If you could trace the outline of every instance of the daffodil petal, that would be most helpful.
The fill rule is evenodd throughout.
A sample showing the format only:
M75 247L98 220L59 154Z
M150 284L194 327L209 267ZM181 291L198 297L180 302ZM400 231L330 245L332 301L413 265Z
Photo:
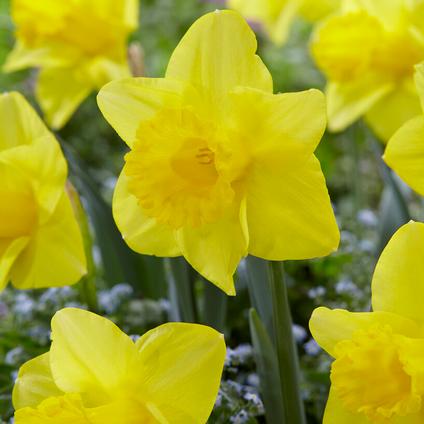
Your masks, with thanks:
M19 409L27 407L35 407L49 397L62 395L63 393L56 385L53 378L50 367L50 357L48 352L35 358L25 363L20 369L13 391L13 404L15 409Z
M50 352L50 361L52 373L57 386L62 390L68 393L86 393L90 395L90 402L103 404L110 394L133 373L137 357L137 352L135 346L130 337L123 333L117 326L107 319L84 310L72 308L65 308L55 314L52 320L52 344Z
M136 344L140 354L140 361L143 366L140 377L145 380L146 400L154 405L168 421L177 424L202 424L206 422L212 410L218 391L226 352L224 338L221 334L209 327L195 324L177 323L168 323L151 330L140 338Z
M412 337L417 337L421 332L417 324L413 321L398 315L387 312L365 312L353 313L345 310L337 309L331 310L324 307L319 307L314 310L309 323L310 330L314 338L321 347L333 357L335 353L335 347L341 340L349 340L356 331L369 328L377 324L389 325L395 333L401 334Z
M296 0L292 1L288 0L282 9L279 14L277 18L273 23L269 23L265 26L269 35L270 39L278 46L282 46L286 42L289 35L291 27L298 11L299 7L299 2Z
M38 405L34 407L27 407L19 409L15 412L14 419L14 424L56 424L61 423L84 424L93 424L87 418L83 404L80 396L76 394L69 394L61 396L51 397L46 399Z
M56 207L59 200L62 195L67 175L67 165L60 147L53 134L46 133L46 135L33 140L31 144L25 144L0 152L0 162L14 166L31 182L39 207L40 221L43 222L50 216Z
M389 141L383 157L388 166L392 168L404 181L420 194L424 196L424 117L419 116L412 119L402 126L393 136Z
M326 89L328 112L328 129L335 132L344 130L362 116L375 104L385 96L392 88L391 84L376 81L373 77L371 81L365 77L355 81L344 83L329 82Z
M239 211L230 210L221 218L216 222L205 224L198 228L187 227L177 230L177 240L182 253L193 268L197 270L200 274L229 295L235 295L235 290L233 276L240 260L247 255L248 240L249 236L247 231L245 205L243 203Z
M11 268L21 252L25 248L29 241L29 237L22 237L13 240L9 239L0 239L0 291L4 289L9 282L10 272Z
M45 68L40 71L36 88L36 96L45 115L47 121L52 128L59 129L64 126L81 103L89 94L93 87L91 81L78 77L73 68Z
M423 259L424 245L424 223L410 222L399 229L391 239L382 253L375 269L372 284L372 303L374 311L385 311L395 313L424 323L424 313L422 305L422 300L424 296L424 263Z
M392 135L404 124L409 120L417 116L422 114L419 98L416 93L404 87L400 87L396 90L391 92L382 98L371 107L365 116L367 122L375 133L383 142L387 142Z
M342 401L338 397L333 389L331 387L330 391L326 406L323 420L323 424L371 424L364 414L355 414L347 410L343 405Z
M7 149L21 145L31 144L36 138L45 137L50 135L49 131L35 111L20 93L16 92L5 93L0 95L0 154Z
M415 70L416 70L414 79L415 81L415 85L417 90L421 105L421 108L424 112L424 64L418 64L420 65L416 65ZM424 11L424 4L423 6L423 13Z
M81 233L67 195L64 191L54 212L46 223L36 229L28 244L15 261L10 273L10 278L15 286L22 289L61 286L76 283L86 272L86 262Z
M169 79L139 78L128 78L110 82L101 89L97 97L98 106L106 119L125 142L131 147L135 141L138 128L143 120L147 120L151 118L160 110L164 108L181 108L183 100L183 93L187 88L187 84Z
M324 94L318 90L313 89L301 92L280 94L276 95L253 89L239 87L231 93L232 104L231 113L227 116L234 125L234 121L238 128L242 127L244 142L249 144L248 149L255 161L269 160L276 159L281 167L282 160L292 161L294 155L303 157L307 154L311 154L316 148L325 130L326 124L326 106Z
M140 206L136 197L129 192L128 187L128 179L123 171L118 180L115 190L113 200L113 215L116 223L126 243L134 250L140 253L164 257L172 257L182 255L176 240L175 232L172 228L165 225L157 223L155 219L148 217Z
M47 44L42 47L34 48L25 47L24 43L17 41L14 47L7 57L2 69L5 72L12 72L32 67L48 66L46 67L68 66L71 64L74 53L73 51L69 51L65 46L60 46Z
M226 10L222 11L218 10L203 16L194 23L182 39L172 55L166 73L166 77L187 81L203 92L208 99L219 102L225 97L230 90L236 86L244 86L260 89L272 93L272 79L269 72L259 57L255 54L257 47L255 35L241 15L236 12Z
M293 163L281 169L262 166L252 169L251 175L247 184L247 215L250 240L248 253L265 259L274 260L302 259L323 256L328 254L337 249L340 236L321 169L318 161L313 155L308 160L298 163Z

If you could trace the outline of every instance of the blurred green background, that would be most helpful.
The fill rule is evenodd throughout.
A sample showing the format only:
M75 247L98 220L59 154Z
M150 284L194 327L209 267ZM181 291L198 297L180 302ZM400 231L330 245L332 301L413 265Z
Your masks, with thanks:
M252 335L261 339L260 326L249 328L249 308L256 300L250 298L247 270L260 265L254 262L242 262L238 276L236 298L227 298L212 285L204 281L180 259L164 260L138 255L127 248L113 222L110 208L111 198L116 178L122 166L126 147L102 117L96 105L94 92L58 136L70 164L70 178L77 189L87 212L94 243L95 280L99 297L99 312L111 318L130 334L138 335L160 323L170 320L196 321L209 324L224 332L229 346L223 381L210 423L263 423L271 412L273 387L260 388L259 377L265 373L257 367L258 345L252 346ZM380 158L382 147L361 121L342 134L334 135L326 134L317 152L323 168L342 234L340 251L324 259L286 263L286 267L296 340L301 360L303 393L309 422L313 424L321 421L329 384L329 358L310 337L308 322L312 310L317 306L341 307L357 311L369 309L371 275L378 254L395 229L410 218L423 218L421 201L386 169ZM85 307L88 300L82 284L69 288L21 292L9 288L0 294L0 418L7 423L12 416L11 393L17 370L24 361L47 350L49 345L49 323L54 311L69 305ZM192 22L205 12L224 7L223 2L192 0L141 0L140 28L130 41L139 43L143 51L145 75L150 76L163 76L170 54ZM281 48L274 47L258 30L259 53L273 75L275 91L296 91L313 87L323 89L324 80L311 61L308 51L308 40L312 26L299 20L293 27L288 44ZM29 70L11 74L0 73L0 91L19 90L37 107L32 94L36 71ZM0 65L14 43L8 0L0 0ZM180 279L175 281L176 272Z

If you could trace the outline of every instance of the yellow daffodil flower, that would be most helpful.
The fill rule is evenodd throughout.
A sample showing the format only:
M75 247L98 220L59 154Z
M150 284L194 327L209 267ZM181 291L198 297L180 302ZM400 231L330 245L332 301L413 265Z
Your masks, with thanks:
M211 328L197 324L177 323L164 324L148 332L135 342L110 321L100 316L80 309L66 308L56 313L52 320L52 344L49 352L29 361L21 367L13 392L13 401L15 408L15 424L154 424L201 424L206 422L212 410L219 387L226 351L223 336Z
M385 143L403 123L420 113L419 101L413 82L414 65L424 60L424 4L416 0L373 0L369 1L353 0L345 0L343 12L332 16L318 27L312 38L311 49L316 62L328 79L326 91L328 106L329 126L330 130L341 131L358 119L363 116L376 134Z
M256 21L262 25L269 38L277 45L283 45L287 39L292 24L295 17L299 15L310 21L314 21L322 18L337 10L341 0L229 0L228 4L230 8L239 12L248 20Z
M386 163L408 184L416 191L424 196L424 100L424 65L417 65L415 77L416 86L421 102L422 111L420 115L410 120L399 129L389 141L385 153L383 157Z
M423 307L424 291L424 224L412 222L400 228L390 241L381 256L376 267L372 283L372 300L373 312L353 313L340 309L330 310L321 306L314 311L310 323L310 328L313 336L320 346L335 358L331 370L331 387L324 417L323 424L369 424L373 423L418 424L424 422L424 369L423 365L424 345L424 311Z
M138 27L138 0L69 0L65 1L47 0L40 1L28 0L12 0L12 15L16 28L16 45L8 57L4 67L5 71L14 71L30 67L40 68L36 90L36 96L46 116L48 123L55 129L61 128L68 120L80 104L92 90L97 89L112 79L129 76L129 70L127 62L126 39L131 32Z
M113 200L113 211L116 222L128 245L139 253L160 256L184 256L198 272L229 294L234 294L233 274L241 258L248 253L271 260L298 259L325 255L335 250L339 240L339 234L319 163L313 153L324 131L326 125L324 96L317 90L273 95L271 75L256 54L256 38L239 13L231 11L216 11L202 17L190 28L172 55L165 78L132 78L111 82L99 91L98 100L100 110L132 150L125 156L126 164L119 178Z
M11 280L16 287L22 289L65 285L75 283L86 273L86 264L81 234L68 196L65 190L67 174L67 165L59 145L53 135L49 132L36 113L19 93L0 94L0 279L0 291Z

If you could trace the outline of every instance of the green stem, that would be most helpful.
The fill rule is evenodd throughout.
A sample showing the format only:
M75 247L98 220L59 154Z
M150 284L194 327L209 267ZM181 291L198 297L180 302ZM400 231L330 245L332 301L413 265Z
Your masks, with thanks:
M299 363L297 351L292 330L292 321L286 285L284 279L283 267L281 262L269 261L269 278L271 286L271 291L273 310L273 318L275 333L276 350L278 359L281 387L284 402L285 424L305 424L306 420L304 411L304 407L300 392L299 371Z

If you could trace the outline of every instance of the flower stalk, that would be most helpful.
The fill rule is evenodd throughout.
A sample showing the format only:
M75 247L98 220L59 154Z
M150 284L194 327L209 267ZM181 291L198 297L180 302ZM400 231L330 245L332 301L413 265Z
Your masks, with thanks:
M306 424L303 402L301 398L299 378L299 362L292 330L292 321L286 286L284 276L283 266L281 262L269 261L269 277L273 309L273 316L275 335L275 342L278 360L281 387L284 403L284 412L285 418L284 422L288 424Z

